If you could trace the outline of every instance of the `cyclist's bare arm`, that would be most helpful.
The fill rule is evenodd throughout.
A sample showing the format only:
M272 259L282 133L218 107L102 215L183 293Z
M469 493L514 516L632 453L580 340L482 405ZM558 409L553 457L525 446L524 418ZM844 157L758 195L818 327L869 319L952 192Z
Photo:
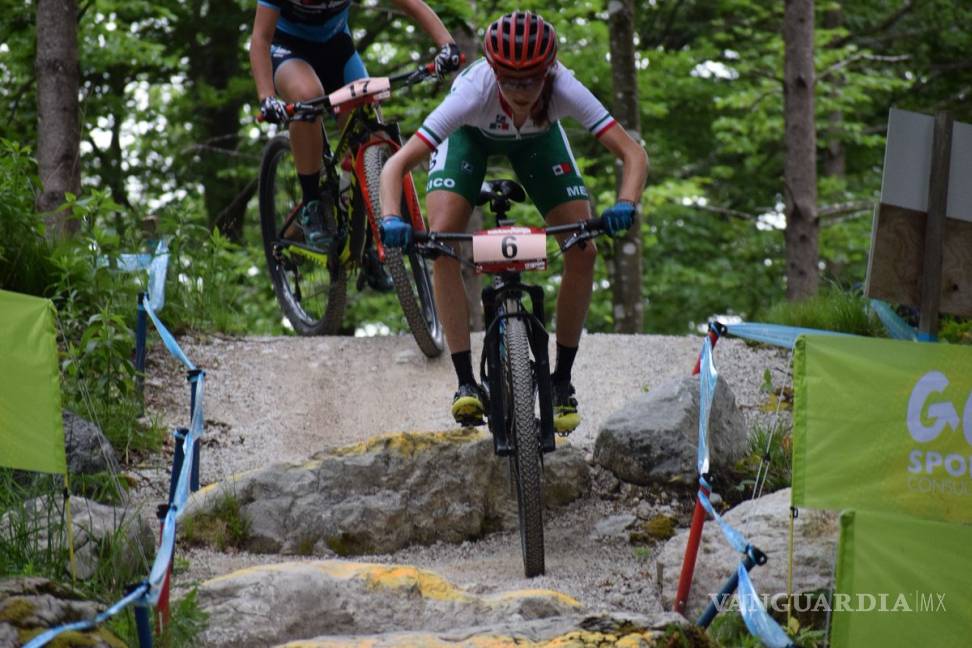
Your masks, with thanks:
M647 153L641 145L635 141L619 123L602 134L599 141L623 162L623 170L621 186L617 199L630 201L636 204L640 203L647 177L648 165Z
M258 98L262 101L265 97L274 95L275 91L270 54L270 47L279 14L276 10L257 4L252 34L250 40L249 55L251 66L251 72L257 88Z
M431 152L428 145L416 136L413 135L386 163L382 171L380 179L380 199L382 216L394 215L405 216L398 213L403 189L403 177L422 160L429 156Z
M455 41L438 16L423 0L393 0L393 3L414 20L421 28L427 34L434 40L438 47Z

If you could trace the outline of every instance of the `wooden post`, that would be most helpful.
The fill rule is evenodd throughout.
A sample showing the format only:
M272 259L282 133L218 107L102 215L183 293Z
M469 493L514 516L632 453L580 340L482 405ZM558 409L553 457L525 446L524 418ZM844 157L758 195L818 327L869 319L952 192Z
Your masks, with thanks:
M937 339L942 281L942 262L945 224L949 181L953 119L947 112L936 113L935 122L928 199L928 212L925 229L924 252L921 286L920 316L918 338L922 341L933 341Z

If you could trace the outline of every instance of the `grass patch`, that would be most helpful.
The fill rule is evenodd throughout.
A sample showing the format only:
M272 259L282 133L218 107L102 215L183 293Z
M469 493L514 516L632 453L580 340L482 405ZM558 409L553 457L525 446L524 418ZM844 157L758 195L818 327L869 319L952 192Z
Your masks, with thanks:
M748 453L736 463L734 469L738 481L734 489L738 495L750 496L754 487L761 463L764 459L768 461L768 472L765 466L766 475L762 493L767 494L789 487L791 483L792 459L792 425L784 426L779 422L773 427L757 423L751 431L748 440Z
M211 511L196 514L183 520L179 528L181 540L191 546L205 546L214 547L221 552L229 549L243 549L250 533L250 523L243 513L239 499L234 494L225 494L216 503Z
M875 337L883 337L883 326L877 317L871 313L868 307L869 300L858 291L844 290L834 284L824 288L815 296L796 302L784 301L771 306L762 316L763 321L782 325L817 329Z

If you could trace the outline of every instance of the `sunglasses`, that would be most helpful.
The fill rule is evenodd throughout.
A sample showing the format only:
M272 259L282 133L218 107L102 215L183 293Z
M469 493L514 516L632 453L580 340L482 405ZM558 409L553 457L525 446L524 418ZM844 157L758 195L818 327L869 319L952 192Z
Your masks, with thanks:
M496 77L498 84L506 90L522 91L535 89L538 85L542 84L546 77L546 73L530 77L507 77L497 74Z

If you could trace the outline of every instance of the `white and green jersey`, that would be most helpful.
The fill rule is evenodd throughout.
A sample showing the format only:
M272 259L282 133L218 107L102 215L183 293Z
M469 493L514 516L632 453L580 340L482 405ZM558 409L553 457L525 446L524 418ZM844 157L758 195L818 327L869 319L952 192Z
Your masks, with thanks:
M617 123L600 101L575 77L572 71L557 62L552 70L553 86L548 108L548 121L539 126L529 117L519 129L514 126L512 112L501 96L495 75L485 59L481 59L467 68L454 82L450 93L426 119L416 135L434 150L454 132L465 125L475 128L488 138L504 140L529 138L547 133L563 117L573 117L598 138Z

